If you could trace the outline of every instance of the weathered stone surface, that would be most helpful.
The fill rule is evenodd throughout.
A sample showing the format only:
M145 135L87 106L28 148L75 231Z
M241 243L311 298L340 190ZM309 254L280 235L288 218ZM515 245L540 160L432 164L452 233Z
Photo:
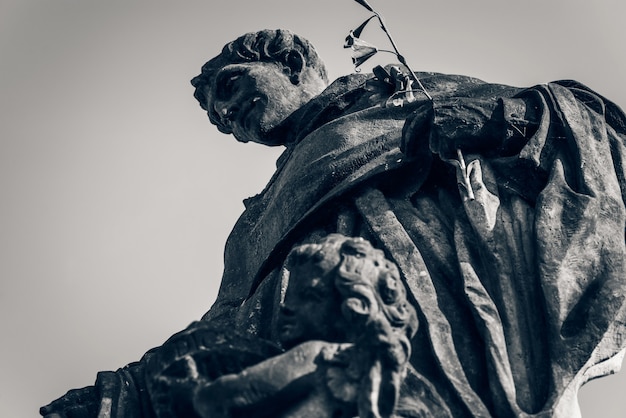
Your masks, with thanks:
M286 265L287 285L279 319L279 340L288 351L235 374L224 376L201 387L196 394L196 406L203 417L264 416L299 417L351 417L355 416L390 417L399 404L407 413L449 416L444 402L430 385L413 370L406 390L401 391L411 350L410 340L418 326L416 312L407 299L407 292L400 278L397 267L366 241L333 234L316 243L299 246L291 252ZM412 391L421 390L429 396L407 402L405 396Z
M199 417L193 406L194 389L227 374L237 373L250 366L282 352L277 345L247 335L243 335L232 329L216 329L207 322L195 322L183 331L174 335L144 361L145 365L146 386L155 415L159 417Z
M260 194L249 200L226 245L224 273L218 299L201 323L219 332L234 330L262 343L305 344L303 369L315 374L319 366L311 362L326 347L358 346L357 337L333 332L326 320L308 325L320 333L309 335L284 328L281 306L288 288L286 256L294 246L334 233L366 238L397 265L399 276L421 324L411 342L408 374L395 413L408 417L412 401L434 416L474 417L505 416L578 417L577 389L589 379L618 371L626 343L625 210L626 117L617 106L578 82L562 81L525 89L485 83L471 77L417 73L433 100L415 91L414 99L389 101L403 72L377 69L375 75L357 74L341 78L325 88L325 69L308 43L286 31L266 31L247 35L226 46L221 55L204 66L202 75L193 80L197 97L221 132L233 133L238 140L287 146L272 180ZM288 367L291 351L274 356L259 346L251 351L259 355L221 379L199 377L190 365L211 363L213 354L199 355L196 346L178 348L176 361L156 369L149 365L166 344L118 372L100 375L95 387L71 393L41 410L43 415L72 410L72 416L86 417L105 408L117 416L191 416L193 393L208 393L195 403L202 416L212 409L209 393L237 396L228 384L243 390L251 383L240 375L253 369L261 381L271 381L268 365L275 364L287 382L299 375ZM335 409L331 399L321 395L312 402L296 403L309 412L280 412L289 417ZM154 377L180 386L180 391L155 389ZM323 383L306 383L319 391ZM211 343L200 349L212 354ZM171 412L183 404L185 413ZM281 402L293 399L281 392ZM115 377L125 384L110 385Z

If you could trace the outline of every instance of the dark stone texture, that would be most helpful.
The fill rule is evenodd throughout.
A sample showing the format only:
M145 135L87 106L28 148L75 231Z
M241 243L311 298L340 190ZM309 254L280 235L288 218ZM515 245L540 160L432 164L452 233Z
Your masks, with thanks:
M587 381L619 370L626 343L625 269L626 183L626 117L616 105L578 82L562 81L526 88L489 84L471 77L424 73L417 74L433 100L416 91L400 100L387 100L396 92L382 76L359 74L342 77L323 90L326 71L308 43L285 31L265 31L245 36L226 46L222 55L206 64L202 75L194 79L196 95L214 123L240 140L287 146L272 179L260 194L249 199L226 244L224 273L218 299L202 320L150 352L140 361L115 372L100 373L95 386L72 392L40 410L44 416L91 417L106 409L111 417L201 416L215 410L209 394L239 398L244 412L220 411L225 416L263 416L263 405L272 404L274 416L292 417L354 412L354 398L342 404L323 390L327 382L313 379L325 369L315 361L325 353L354 353L354 358L382 355L388 352L346 330L352 328L311 318L311 333L286 331L282 304L289 292L290 250L334 233L366 238L393 263L420 325L407 348L390 352L410 354L408 363L396 369L362 361L354 377L376 369L382 386L391 381L397 402L383 403L381 416L390 416L389 405L396 405L396 416L510 417L527 416L570 418L580 416L576 397L579 387ZM271 397L246 398L247 390L269 382ZM317 397L302 402L297 388L313 389ZM285 103L285 113L268 105ZM258 84L272 78L271 88ZM349 391L350 383L333 387ZM285 352L273 345L283 343Z

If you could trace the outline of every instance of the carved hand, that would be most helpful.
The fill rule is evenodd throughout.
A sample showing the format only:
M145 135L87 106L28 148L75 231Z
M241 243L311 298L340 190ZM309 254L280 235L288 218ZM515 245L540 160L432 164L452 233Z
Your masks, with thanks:
M65 418L70 417L93 416L97 413L100 402L94 386L91 386L80 389L70 390L66 395L54 401L48 405L40 409L40 413L46 418Z

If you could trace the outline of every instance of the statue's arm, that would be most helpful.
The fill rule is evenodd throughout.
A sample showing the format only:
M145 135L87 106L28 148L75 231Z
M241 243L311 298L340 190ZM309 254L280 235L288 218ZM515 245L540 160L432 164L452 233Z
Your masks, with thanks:
M458 148L466 154L477 153L487 156L496 156L513 155L521 149L536 130L539 123L541 110L534 94L525 94L518 97L450 97L438 98L420 107L407 120L403 131L402 146L403 152L410 157L416 157L426 151L439 155L443 159L456 158Z
M289 407L291 403L299 401L304 395L313 391L316 379L314 373L318 367L315 360L324 347L329 347L331 343L320 341L309 341L299 345L284 353L270 358L247 368L240 373L225 375L198 388L195 393L194 400L195 410L200 416L208 418L226 418L234 416L269 416L268 411L275 409L277 415L279 410Z
M139 362L134 362L116 371L99 372L94 385L68 391L65 395L42 407L39 412L44 418L94 418L100 416L115 416L123 410L126 418L151 418L155 416L150 404L149 396L146 390L144 378L145 359L149 357L154 350L150 350Z

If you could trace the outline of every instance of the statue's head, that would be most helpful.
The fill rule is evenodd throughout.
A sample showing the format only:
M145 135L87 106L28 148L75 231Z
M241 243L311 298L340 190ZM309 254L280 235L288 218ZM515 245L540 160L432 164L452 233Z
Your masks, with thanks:
M204 64L200 75L192 79L191 83L196 89L194 95L203 109L207 111L210 120L221 132L234 135L237 140L243 142L255 142L267 145L283 145L286 139L272 137L270 131L283 121L292 113L322 91L328 83L325 67L312 46L308 41L286 30L264 30L244 35L224 46L221 54Z
M391 332L402 336L407 343L417 330L417 316L415 310L407 300L406 291L395 264L387 259L382 251L376 249L367 241L361 238L351 238L338 234L331 234L316 243L302 245L293 249L286 260L289 278L279 321L279 337L283 346L288 348L307 340L322 340L334 342L354 342L374 327L374 332ZM386 330L380 330L381 323Z

